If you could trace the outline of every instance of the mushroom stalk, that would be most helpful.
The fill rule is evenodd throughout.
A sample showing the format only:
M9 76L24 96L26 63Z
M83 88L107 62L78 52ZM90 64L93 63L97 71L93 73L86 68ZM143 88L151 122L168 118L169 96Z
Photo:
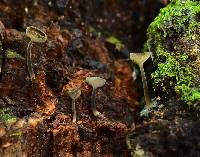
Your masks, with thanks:
M76 112L75 99L72 99L72 110L73 114L72 112L73 116L73 120L72 121L73 123L76 122L76 115L77 113Z
M29 74L31 81L35 78L35 76L32 65L31 56L31 50L33 43L31 40L28 44L27 49L27 66Z
M95 97L96 89L94 89L92 90L91 103L91 109L95 117L96 116L97 116L101 114L98 110L97 112L95 101Z
M148 88L146 79L145 72L143 66L143 64L139 64L139 66L141 74L143 84L144 94L145 101L147 106L150 106L151 104L151 100L148 93Z

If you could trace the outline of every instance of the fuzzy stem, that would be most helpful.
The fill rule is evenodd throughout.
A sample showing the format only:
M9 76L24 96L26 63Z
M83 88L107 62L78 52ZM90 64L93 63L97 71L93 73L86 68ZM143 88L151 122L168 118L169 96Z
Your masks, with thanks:
M32 66L31 54L31 50L33 42L31 40L28 44L27 49L27 65L28 71L30 78L31 82L35 77L35 76Z
M73 123L76 122L76 110L75 103L75 99L72 99L72 109L73 119L72 123L73 121Z
M149 106L151 105L151 100L148 93L148 88L145 74L144 69L142 64L139 64L139 66L141 73L142 80L143 84L144 94L146 105Z

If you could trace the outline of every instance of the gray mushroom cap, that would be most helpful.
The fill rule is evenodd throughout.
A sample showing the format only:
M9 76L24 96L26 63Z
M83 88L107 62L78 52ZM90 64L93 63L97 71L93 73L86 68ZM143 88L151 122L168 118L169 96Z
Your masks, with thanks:
M86 80L87 83L93 87L93 89L96 89L101 87L105 85L106 81L106 80L100 77L87 77Z
M145 62L150 56L151 58L152 52L145 52L143 53L130 53L130 59L135 63L139 65L143 65L144 61Z
M47 39L47 35L42 31L38 28L33 26L30 26L26 28L26 35L30 38L32 42L36 42L41 43L45 42Z
M69 97L74 100L78 98L78 96L79 98L81 94L81 90L78 88L71 88L73 89L69 89L68 92Z

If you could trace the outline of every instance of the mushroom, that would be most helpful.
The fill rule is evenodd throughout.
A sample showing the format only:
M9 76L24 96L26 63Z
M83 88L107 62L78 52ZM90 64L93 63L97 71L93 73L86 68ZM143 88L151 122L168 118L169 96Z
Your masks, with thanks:
M76 113L75 100L80 97L81 93L81 90L78 88L71 88L73 89L69 89L68 92L69 97L72 99L72 106L73 118L72 122L74 123L76 120Z
M47 39L47 35L42 31L38 28L33 26L30 26L26 28L26 34L30 39L30 40L27 47L27 65L30 78L31 82L33 79L34 77L35 79L35 75L32 67L31 56L31 48L34 42L37 43L42 43L46 41Z
M146 79L145 72L143 66L143 65L148 58L151 57L152 53L150 52L146 52L142 53L130 53L130 59L139 66L141 73L142 80L143 84L144 94L146 105L149 106L151 105L151 100L148 93L148 88Z
M104 86L104 85L106 82L106 80L102 78L98 77L88 77L87 76L86 81L91 87L92 85L93 91L92 89L91 104L91 109L94 115L94 116L98 116L102 114L100 112L96 110L95 97L95 93L97 89L103 86Z

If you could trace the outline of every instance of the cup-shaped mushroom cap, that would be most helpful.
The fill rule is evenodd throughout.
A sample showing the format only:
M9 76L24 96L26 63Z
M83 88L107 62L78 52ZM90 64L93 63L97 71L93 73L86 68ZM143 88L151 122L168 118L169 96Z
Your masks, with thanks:
M30 38L32 42L37 42L42 43L46 41L47 39L47 35L42 31L38 28L33 26L30 26L26 28L26 35Z
M87 77L86 80L87 83L93 87L93 89L96 89L101 87L105 85L106 81L105 79L98 77Z
M130 58L132 61L133 62L139 65L143 65L143 63L153 54L150 52L146 52L142 53L130 53Z
M81 90L78 88L73 88L68 90L68 94L70 97L70 98L74 100L78 98L78 96L79 98L81 94Z

